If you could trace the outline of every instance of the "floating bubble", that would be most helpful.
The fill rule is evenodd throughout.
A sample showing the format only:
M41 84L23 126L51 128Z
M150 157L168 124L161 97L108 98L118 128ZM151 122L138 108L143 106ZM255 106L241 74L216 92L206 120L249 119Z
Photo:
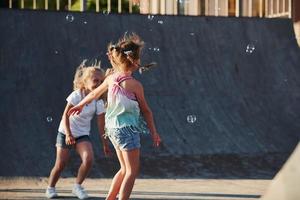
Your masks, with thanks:
M246 48L246 53L250 54L254 52L255 48L255 45L253 44L248 44Z
M161 50L157 47L154 47L153 50L155 52L159 52Z
M59 53L56 49L54 53L57 55Z
M82 22L85 24L87 24L87 21Z
M187 118L187 122L190 123L194 123L196 120L196 115L188 115Z
M50 116L47 116L46 119L48 123L51 123L53 120L54 119Z
M72 22L74 21L74 16L70 14L66 15L66 20L71 23Z
M148 15L148 20L152 21L154 17L154 15Z
M248 44L247 47L247 49L254 50L255 50L255 45L253 44Z
M160 48L156 47L149 47L148 50L151 51L156 52L160 52Z
M164 22L161 20L158 21L159 24L163 24Z
M105 10L104 9L103 14L107 16L108 15L111 13L107 10Z
M196 34L192 32L191 31L190 35L193 36Z

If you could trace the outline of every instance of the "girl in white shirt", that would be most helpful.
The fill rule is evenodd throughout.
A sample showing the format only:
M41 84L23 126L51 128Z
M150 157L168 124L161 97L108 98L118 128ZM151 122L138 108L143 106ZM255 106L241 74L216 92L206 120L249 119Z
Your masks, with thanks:
M98 99L91 102L84 107L82 112L78 115L70 116L66 115L70 109L78 104L82 99L103 82L104 78L104 73L101 68L94 66L85 67L84 61L77 69L74 79L74 90L68 97L66 106L59 126L56 144L57 153L56 154L56 162L50 174L48 187L46 190L46 198L52 198L57 197L55 186L59 178L62 171L66 165L69 158L69 150L74 147L81 158L82 162L79 168L75 184L73 188L72 193L80 199L85 199L89 197L81 185L91 169L94 155L89 135L90 135L91 121L94 115L97 114L97 121L99 132L103 145L104 155L111 153L108 144L108 140L104 137L104 115L105 111L103 98Z

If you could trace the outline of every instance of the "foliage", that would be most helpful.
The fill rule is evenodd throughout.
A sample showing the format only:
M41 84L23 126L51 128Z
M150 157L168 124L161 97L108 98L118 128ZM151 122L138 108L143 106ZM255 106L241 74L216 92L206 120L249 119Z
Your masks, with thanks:
M96 0L85 0L86 4L86 10L89 11L96 11ZM79 11L80 9L80 1L82 0L72 0L71 3L71 11ZM100 13L101 12L107 11L107 6L108 0L99 0ZM122 0L122 13L128 13L129 11L129 0ZM111 12L116 13L118 12L118 0L111 0ZM61 0L59 1L60 7L59 5L60 9L58 10L68 10L68 0ZM45 9L45 0L36 0L36 9L41 9L41 10ZM24 9L33 9L33 0L24 0ZM56 10L56 0L48 0L48 9L51 10ZM17 8L20 9L21 7L21 0L13 0L13 8ZM137 13L139 12L139 8L137 5L133 5L132 9L133 13ZM7 3L2 3L3 5L0 4L0 7L8 7L8 1L10 0L1 1Z

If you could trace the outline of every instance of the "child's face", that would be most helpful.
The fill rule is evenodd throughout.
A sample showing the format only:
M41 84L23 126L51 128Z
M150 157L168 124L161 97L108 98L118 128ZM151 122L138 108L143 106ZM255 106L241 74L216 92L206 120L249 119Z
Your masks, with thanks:
M97 72L95 72L88 78L87 78L85 86L86 86L86 90L87 89L90 91L94 90L96 88L103 82L104 78L104 76L102 76L101 72L95 71Z

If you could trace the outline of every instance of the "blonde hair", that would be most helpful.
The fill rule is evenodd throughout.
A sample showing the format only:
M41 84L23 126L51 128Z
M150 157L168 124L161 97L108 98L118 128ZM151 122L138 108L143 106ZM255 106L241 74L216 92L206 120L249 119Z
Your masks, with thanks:
M108 53L114 54L113 58L113 62L118 65L121 64L126 65L124 66L130 67L133 65L136 60L140 59L141 53L141 51L144 45L144 43L138 35L134 33L127 35L127 33L125 33L123 37L119 40L117 44L113 45L111 42L108 46Z
M73 90L84 90L85 88L85 84L86 80L92 76L95 72L100 72L101 76L103 76L104 78L105 73L103 69L100 66L100 61L95 60L95 62L91 65L86 65L87 60L83 60L83 62L77 67L74 78L73 83Z

